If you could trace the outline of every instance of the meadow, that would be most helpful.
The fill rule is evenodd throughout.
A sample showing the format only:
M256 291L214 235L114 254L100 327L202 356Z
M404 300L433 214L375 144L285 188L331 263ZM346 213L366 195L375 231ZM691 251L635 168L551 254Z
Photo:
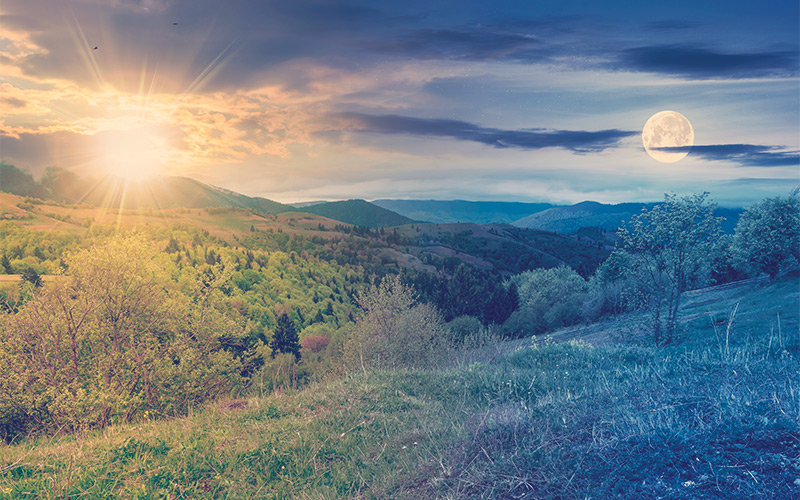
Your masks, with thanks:
M215 401L183 418L136 422L78 434L43 436L1 448L3 498L398 498L537 498L793 498L800 495L800 340L798 324L798 276L795 271L773 283L752 283L695 293L684 302L679 343L660 349L641 336L642 314L621 315L603 342L559 341L563 332L463 352L447 366L434 369L357 371L332 381L316 383L302 389L260 393L257 382L249 396ZM721 317L733 319L722 327Z

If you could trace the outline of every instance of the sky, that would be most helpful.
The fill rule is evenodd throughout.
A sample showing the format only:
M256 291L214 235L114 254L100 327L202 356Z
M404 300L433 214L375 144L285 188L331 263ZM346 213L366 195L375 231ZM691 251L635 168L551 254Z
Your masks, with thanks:
M0 160L40 175L52 165L84 175L181 175L246 194L285 202L346 199L450 199L576 203L588 199L602 202L659 201L667 193L685 195L706 191L722 206L743 206L768 196L784 195L800 184L800 8L796 0L762 2L683 0L665 2L536 0L453 1L57 0L1 0L0 5ZM650 116L664 109L682 113L694 128L694 145L683 160L660 164L642 146L641 129Z

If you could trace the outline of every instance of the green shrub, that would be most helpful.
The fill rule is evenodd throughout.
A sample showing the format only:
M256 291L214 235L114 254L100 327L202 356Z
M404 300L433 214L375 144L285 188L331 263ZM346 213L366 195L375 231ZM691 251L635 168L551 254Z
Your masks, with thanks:
M168 414L182 413L195 404L231 390L238 382L238 367L230 355L220 349L219 336L236 334L242 329L215 307L223 274L212 280L187 277L185 294L170 276L170 262L166 255L157 255L140 236L112 238L103 244L72 255L67 259L69 274L37 290L17 313L3 318L0 347L0 363L7 369L0 382L0 420L8 431L75 429L105 425L114 420L129 421L141 412Z
M563 266L558 268L527 271L511 278L512 283L516 285L519 297L519 310L512 314L507 330L523 327L531 334L537 334L563 326L574 324L583 319L583 304L588 286L585 280L571 268Z
M388 368L411 367L428 367L436 365L446 359L449 348L447 327L441 315L435 307L429 304L417 304L415 291L402 282L399 276L386 276L379 286L373 287L359 296L358 301L363 313L357 318L355 331L345 346L346 361L351 368L365 370L380 367Z
M800 196L795 192L789 196L770 198L761 201L746 209L736 225L734 243L736 252L739 259L753 266L759 271L766 272L773 279L786 267L800 262Z

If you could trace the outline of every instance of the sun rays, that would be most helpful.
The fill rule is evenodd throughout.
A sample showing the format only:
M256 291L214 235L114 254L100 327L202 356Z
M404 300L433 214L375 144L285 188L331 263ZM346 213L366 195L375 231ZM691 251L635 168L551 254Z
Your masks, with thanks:
M55 123L74 123L71 132L82 139L75 144L61 146L52 141L49 145L54 160L64 159L69 166L68 170L92 180L84 185L84 192L78 195L82 201L90 200L98 206L97 219L104 219L109 212L116 213L116 227L121 228L125 211L147 205L163 208L164 203L160 196L169 195L169 186L155 186L161 176L180 171L183 164L196 164L208 148L215 148L212 134L195 113L197 109L208 109L194 102L202 89L218 74L236 51L236 39L223 48L195 75L175 64L175 60L190 61L200 57L201 43L193 45L195 53L178 53L169 46L157 54L145 53L139 71L133 74L126 72L122 66L124 39L114 39L105 26L93 24L89 34L74 11L64 12L64 18L78 59L83 63L86 79L95 89L91 90L73 85L69 99L57 105L49 102L47 108L58 114L50 119ZM82 128L74 128L78 107L83 110ZM41 133L41 129L23 129L19 133ZM180 86L183 81L183 91L164 90ZM28 85L32 88L38 84L31 78ZM164 71L163 61L173 63ZM212 126L221 128L217 119ZM210 138L206 145L203 136Z

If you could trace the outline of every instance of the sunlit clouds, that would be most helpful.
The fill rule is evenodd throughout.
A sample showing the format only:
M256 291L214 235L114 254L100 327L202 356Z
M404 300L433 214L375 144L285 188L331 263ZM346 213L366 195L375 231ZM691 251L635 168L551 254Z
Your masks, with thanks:
M778 2L772 12L737 3L723 14L686 2L692 23L676 21L670 11L610 4L601 9L551 1L530 10L501 2L494 9L448 2L364 4L310 0L293 3L184 1L6 0L0 8L0 159L40 175L48 165L68 168L82 175L182 175L252 195L284 201L357 198L502 199L524 201L643 201L660 199L664 191L710 191L728 204L753 198L737 179L770 179L765 185L779 194L798 183L797 27L794 2ZM696 149L669 169L651 162L636 136L649 115L672 108L691 118L696 134ZM734 37L724 34L744 17L751 22Z

